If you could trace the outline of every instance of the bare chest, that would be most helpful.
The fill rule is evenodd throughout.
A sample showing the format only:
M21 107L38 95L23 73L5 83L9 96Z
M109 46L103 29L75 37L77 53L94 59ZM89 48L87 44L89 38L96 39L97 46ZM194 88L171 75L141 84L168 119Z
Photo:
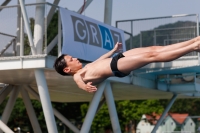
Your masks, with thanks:
M112 72L110 68L110 60L108 57L108 59L97 61L89 64L84 67L83 70L85 72L82 76L82 78L85 83L89 82L93 82L93 84L99 84L97 83L101 82L107 78L107 77L112 76Z

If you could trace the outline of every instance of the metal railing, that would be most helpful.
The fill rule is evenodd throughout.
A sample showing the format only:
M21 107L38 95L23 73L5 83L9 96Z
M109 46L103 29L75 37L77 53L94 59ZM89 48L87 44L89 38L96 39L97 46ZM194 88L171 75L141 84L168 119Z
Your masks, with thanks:
M191 39L199 35L199 18L198 14L186 14L182 15L177 15L161 17L138 19L124 20L116 21L116 27L121 29L125 31L125 33L130 33L131 37L126 39L127 44L127 49L150 46L163 46L172 44ZM197 52L193 52L191 53L184 56L198 56Z
M58 53L56 44L58 43L58 17L59 19L58 9L59 7L50 3L46 2L44 3L39 3L27 4L25 5L25 9L27 13L28 19L30 26L34 44L35 48L40 47L39 54L48 54L57 56ZM21 56L32 55L27 30L24 26L24 21L22 17L22 13L20 5L14 5L10 6L0 6L0 45L0 51L1 51L0 55L4 54L2 53L8 53L4 55L6 56L8 55L15 56ZM42 21L43 21L44 25L42 33L43 34L42 41L36 46L38 40L35 39L37 35L34 34L34 32L37 32L35 28L36 28L35 21L37 21L36 8L39 6L44 6L44 17ZM10 50L12 45L13 47L14 53ZM7 43L10 41L9 45ZM12 38L10 37L14 37L14 39Z
M8 44L3 47L5 48L2 48L0 52L0 56L15 56L16 54L16 36L10 35L5 33L1 33L0 31L0 35L7 37L10 39L12 39L7 43ZM13 47L10 49L9 49L12 45Z

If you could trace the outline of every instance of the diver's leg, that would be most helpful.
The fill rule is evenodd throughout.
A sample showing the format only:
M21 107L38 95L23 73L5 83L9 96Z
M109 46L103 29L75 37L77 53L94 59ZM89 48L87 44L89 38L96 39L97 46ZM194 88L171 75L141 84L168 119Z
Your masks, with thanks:
M118 62L117 66L120 71L124 73L128 73L131 72L131 71L139 68L153 62L166 62L174 60L190 52L194 51L199 50L200 41L196 41L196 42L184 47L176 49L173 49L169 51L155 52L149 52L138 54L131 56L125 56L124 58L120 58L118 61Z
M165 46L154 46L144 47L132 49L124 52L123 55L125 56L129 56L133 55L138 54L149 52L162 52L169 51L177 49L184 47L185 47L192 44L197 41L200 40L200 36L197 37L190 40L178 43Z

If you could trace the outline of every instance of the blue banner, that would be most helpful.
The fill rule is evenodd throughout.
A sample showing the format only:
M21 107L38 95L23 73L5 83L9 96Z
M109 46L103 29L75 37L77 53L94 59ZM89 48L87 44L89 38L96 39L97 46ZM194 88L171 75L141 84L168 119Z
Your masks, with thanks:
M62 53L64 54L68 54L74 57L85 60L89 61L93 61L95 60L112 49L117 42L119 42L123 43L123 51L125 51L125 49L124 32L121 30L93 19L68 10L63 8L60 8L60 13L62 25L63 38L63 42Z

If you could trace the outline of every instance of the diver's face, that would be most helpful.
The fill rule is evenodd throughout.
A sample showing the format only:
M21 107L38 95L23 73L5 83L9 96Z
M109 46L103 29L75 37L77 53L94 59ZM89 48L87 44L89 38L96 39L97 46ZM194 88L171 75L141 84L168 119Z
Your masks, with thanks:
M68 55L67 54L64 58L66 62L66 67L67 65L66 69L65 67L63 71L67 73L73 72L72 73L76 72L80 69L82 68L82 63L76 58L71 57L73 56Z

